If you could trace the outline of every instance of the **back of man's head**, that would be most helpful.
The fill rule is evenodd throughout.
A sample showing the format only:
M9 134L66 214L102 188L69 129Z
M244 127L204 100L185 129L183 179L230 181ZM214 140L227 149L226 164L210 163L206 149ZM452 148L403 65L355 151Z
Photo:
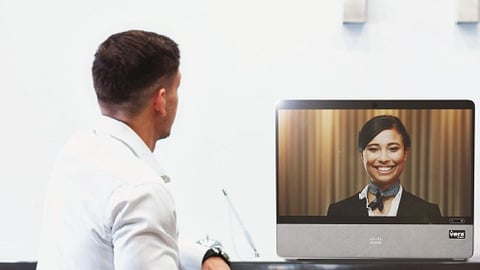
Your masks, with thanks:
M151 87L161 79L167 78L175 74L178 70L180 54L177 44L168 37L151 32L136 30L131 30L112 35L100 45L96 53L92 68L92 72L95 91L101 107L108 107L109 110L123 110L123 112L133 115L142 110L148 100L153 94Z

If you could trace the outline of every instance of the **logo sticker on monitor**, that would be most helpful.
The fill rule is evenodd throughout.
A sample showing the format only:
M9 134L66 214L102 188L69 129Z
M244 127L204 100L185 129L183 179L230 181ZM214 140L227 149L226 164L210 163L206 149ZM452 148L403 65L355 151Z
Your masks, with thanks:
M465 230L449 230L449 239L465 239L466 234Z

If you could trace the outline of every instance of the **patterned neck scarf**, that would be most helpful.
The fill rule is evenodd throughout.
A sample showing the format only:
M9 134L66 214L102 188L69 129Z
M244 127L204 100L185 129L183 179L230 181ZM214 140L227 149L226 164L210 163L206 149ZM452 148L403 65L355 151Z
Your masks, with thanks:
M379 188L372 183L370 183L368 187L368 191L373 194L374 194L376 198L367 206L373 211L377 208L382 212L384 207L383 203L383 199L384 197L388 197L395 196L399 191L400 187L399 183L398 183L382 192Z

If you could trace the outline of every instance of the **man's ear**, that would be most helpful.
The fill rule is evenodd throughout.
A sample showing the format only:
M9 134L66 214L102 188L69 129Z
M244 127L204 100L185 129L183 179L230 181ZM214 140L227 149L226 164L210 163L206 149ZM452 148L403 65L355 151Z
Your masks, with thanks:
M153 102L155 111L160 112L161 115L164 116L167 114L166 109L166 89L162 87L156 93L153 98L154 98Z

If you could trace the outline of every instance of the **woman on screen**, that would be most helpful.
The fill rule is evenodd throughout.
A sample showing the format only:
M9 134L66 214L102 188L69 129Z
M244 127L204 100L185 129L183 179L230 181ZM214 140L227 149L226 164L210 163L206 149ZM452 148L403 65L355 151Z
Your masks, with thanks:
M374 117L365 123L360 132L358 138L358 147L364 167L370 178L370 183L360 192L348 198L336 203L329 205L327 216L381 216L414 217L426 222L440 218L441 214L438 205L430 203L406 191L400 184L400 177L403 171L410 147L410 137L401 121L396 116L383 115Z

